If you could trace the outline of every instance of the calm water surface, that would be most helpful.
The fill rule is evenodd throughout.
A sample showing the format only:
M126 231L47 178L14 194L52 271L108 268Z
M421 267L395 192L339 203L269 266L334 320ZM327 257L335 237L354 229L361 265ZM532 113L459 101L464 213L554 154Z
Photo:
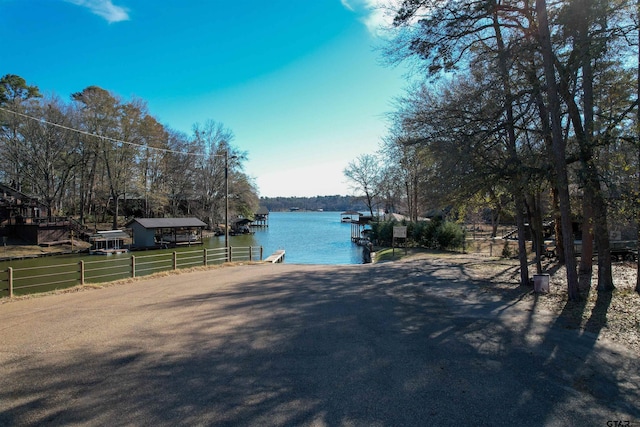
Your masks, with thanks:
M285 262L301 264L362 264L362 248L350 241L351 224L340 222L340 212L274 212L269 214L269 227L253 228L255 235L229 236L231 247L263 246L263 259L281 248L286 251ZM81 259L87 262L109 259L130 258L131 253L106 257L87 255L89 254L54 256L24 260L16 260L0 263L0 269L5 269L10 266L17 268L44 266L66 263L76 263ZM204 247L196 245L191 247L182 247L175 249L135 252L137 256L168 253L175 251L192 251ZM224 236L206 238L203 245L209 248L224 247Z
M14 268L14 288L16 295L38 291L44 291L75 285L79 279L79 260L85 261L87 282L95 283L131 277L131 257L134 253L138 259L145 258L145 262L136 267L136 276L148 275L156 271L171 269L173 252L191 252L190 256L206 247L211 248L224 248L224 236L206 238L202 245L136 252L105 257L85 254L78 254L55 256L0 262L0 297L7 295L8 278L7 267ZM229 237L230 245L234 247L263 246L263 259L281 248L286 251L285 262L289 264L362 264L362 248L350 241L351 227L350 223L340 223L340 212L274 212L269 215L269 227L254 228L255 234Z
M284 249L286 253L285 262L299 264L362 264L362 248L351 242L351 225L340 221L340 212L274 212L269 214L269 227L263 228L254 228L256 234L252 236L257 245L263 246L265 258L278 249ZM236 245L232 236L231 245Z

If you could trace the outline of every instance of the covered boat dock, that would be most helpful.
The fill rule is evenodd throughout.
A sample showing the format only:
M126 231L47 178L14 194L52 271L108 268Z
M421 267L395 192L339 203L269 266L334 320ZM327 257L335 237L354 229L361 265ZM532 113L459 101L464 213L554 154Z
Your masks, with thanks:
M343 212L339 215L341 215L341 222L350 223L354 220L358 220L362 214L360 212L352 210L348 210L348 211Z
M128 233L122 230L112 230L108 231L100 231L90 237L90 241L92 245L89 251L90 254L103 255L119 254L128 252L128 248L132 240Z
M133 237L133 246L136 248L151 248L155 247L198 244L202 244L202 232L206 225L204 222L196 218L135 218L127 223L127 227L132 229Z

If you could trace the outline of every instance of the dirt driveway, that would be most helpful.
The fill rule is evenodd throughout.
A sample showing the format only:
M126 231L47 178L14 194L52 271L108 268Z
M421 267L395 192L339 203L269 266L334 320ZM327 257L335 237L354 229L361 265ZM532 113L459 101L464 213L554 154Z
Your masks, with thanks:
M487 290L462 268L436 260L412 260L387 264L339 266L247 265L143 280L84 292L58 294L0 304L0 425L214 425L247 426L279 425L338 426L497 425L606 426L616 419L640 427L640 361L628 348L597 339L596 335L566 328L555 315L531 308L531 302Z

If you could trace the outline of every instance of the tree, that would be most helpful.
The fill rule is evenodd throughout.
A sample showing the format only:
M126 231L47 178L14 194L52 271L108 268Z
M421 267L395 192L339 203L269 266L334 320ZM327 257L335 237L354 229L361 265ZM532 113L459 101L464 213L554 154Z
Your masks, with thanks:
M166 192L168 199L168 211L173 217L183 213L187 215L192 215L192 205L196 199L197 166L198 152L198 148L195 141L190 140L186 134L168 129L168 147L171 151L167 153L165 158L166 162Z
M16 187L20 188L22 180L22 173L24 166L22 162L23 157L17 147L22 143L22 136L20 132L20 128L24 122L24 118L20 114L24 113L25 105L42 97L37 86L28 85L22 77L11 74L7 74L0 79L0 107L9 111L0 110L0 141L2 150L5 155L0 157L2 165L2 175L6 181L11 181L15 183Z
M110 173L112 152L117 150L118 128L118 115L119 101L107 91L97 86L89 86L82 91L72 94L71 99L76 101L79 107L81 129L88 134L83 137L82 160L85 167L81 174L81 198L83 211L92 212L97 215L97 206L100 201L103 213L106 213L109 203L110 197L114 197L110 190L116 190L115 183L111 179ZM114 223L118 218L114 216ZM85 217L81 215L81 220Z
M5 74L0 80L0 106L14 106L23 101L42 97L37 86L27 85L26 81L21 77L13 74Z
M492 81L486 81L480 85L488 88L497 101L488 100L479 107L484 118L489 110L495 115L489 123L499 120L499 128L477 125L474 134L467 134L466 140L479 147L498 142L504 148L504 171L509 177L508 181L516 206L516 215L518 227L521 283L528 283L528 264L525 245L525 223L524 219L525 201L524 187L525 177L518 149L519 142L516 133L515 102L512 81L518 81L520 77L509 71L510 63L514 63L520 46L517 30L527 24L515 2L503 2L451 1L445 2L404 0L395 15L394 24L406 30L393 42L404 47L388 51L391 58L397 61L417 56L424 64L424 68L432 75L442 75L442 71L448 71L464 65L478 66L493 77ZM479 73L473 73L475 82L480 83L483 78Z
M343 170L343 174L348 178L351 183L353 191L358 195L363 196L370 213L371 217L374 217L374 205L376 204L379 193L382 174L382 169L379 159L374 155L368 154L364 154L359 156L354 160L349 163L347 167Z
M138 157L138 164L139 170L135 178L136 193L142 199L144 216L149 217L160 214L169 203L167 183L168 134L164 126L153 117L147 114L139 122L139 135L141 147ZM186 172L183 165L182 173Z
M194 125L194 142L197 147L199 157L196 163L198 178L195 184L196 192L199 197L199 211L209 225L214 226L222 223L225 216L226 198L225 188L227 176L230 183L233 175L229 173L241 159L242 155L232 148L231 143L234 137L233 132L221 123L210 120L203 125L198 124Z
M567 170L566 141L564 137L560 94L563 88L556 79L557 58L552 42L546 2L537 1L534 9L530 1L502 0L485 1L455 0L444 2L417 0L404 0L396 12L394 24L403 29L394 42L394 48L388 51L391 58L397 61L415 57L432 76L443 78L443 72L466 67L485 91L492 94L492 99L478 98L479 114L466 120L466 126L471 125L477 129L471 133L466 132L464 138L477 149L467 152L481 155L480 147L502 147L502 151L488 150L502 164L504 182L514 197L520 244L521 283L527 282L527 262L524 244L524 223L525 207L538 209L537 198L527 194L539 186L528 187L526 183L537 175L537 179L545 176L544 167L532 161L537 140L549 142L539 148L549 147L554 154L551 174L559 202L570 299L577 299L577 278L573 253L573 240ZM530 114L531 106L536 106L540 116L538 121ZM541 125L538 130L530 128L531 120ZM546 87L546 100L537 87ZM477 116L487 121L482 125L478 124ZM490 77L488 82L478 69ZM527 82L531 83L530 88L522 85ZM454 131L462 127L450 126ZM459 124L462 114L455 119ZM538 63L543 66L540 75ZM538 84L542 76L545 83Z
M546 0L536 0L536 9L541 53L542 53L551 121L552 140L556 182L558 193L560 211L563 233L563 241L565 257L565 265L567 273L568 300L579 300L579 292L574 251L574 241L572 232L571 212L566 161L566 143L563 137L560 98L555 72L554 57L548 20Z
M57 210L63 206L63 196L77 163L77 137L69 130L70 122L69 117L66 113L66 108L58 98L46 99L43 103L31 105L26 111L29 116L42 119L42 121L30 120L25 121L21 129L22 136L17 153L20 162L23 166L22 172L23 177L32 193L37 194L41 197L48 208L47 216L51 218Z
M100 87L90 86L71 96L72 103L66 104L54 96L41 101L37 87L28 85L19 76L7 75L0 80L0 143L4 156L0 156L0 178L12 179L16 185L34 193L50 206L49 216L61 211L79 215L82 223L92 215L95 222L105 222L107 215L112 215L112 227L117 228L123 201L129 201L126 213L150 216L169 214L200 216L211 224L223 222L227 200L231 212L250 217L257 208L258 200L255 184L242 170L247 154L232 146L233 132L219 123L210 120L203 126L195 125L193 137L166 128L149 113L146 103L140 99L124 100ZM229 185L229 197L225 201L227 181Z
M638 178L635 201L637 236L637 253L640 258L640 48L639 48L637 54L636 85L636 119L635 128L636 138L633 138L637 145L638 157L637 176ZM636 272L637 276L635 290L640 295L640 259L639 258ZM637 0L636 7L636 19L640 22L640 0ZM640 32L639 30L637 42L639 47L640 46Z

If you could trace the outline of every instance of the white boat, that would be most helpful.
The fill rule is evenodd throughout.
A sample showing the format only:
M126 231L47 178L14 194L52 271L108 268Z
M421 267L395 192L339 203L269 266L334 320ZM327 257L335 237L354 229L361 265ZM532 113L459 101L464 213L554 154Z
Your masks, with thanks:
M89 252L92 255L109 255L127 253L128 249L124 248L121 248L117 249L90 249Z
M187 233L169 234L171 233L162 235L162 241L169 243L190 243L199 242L197 233Z

